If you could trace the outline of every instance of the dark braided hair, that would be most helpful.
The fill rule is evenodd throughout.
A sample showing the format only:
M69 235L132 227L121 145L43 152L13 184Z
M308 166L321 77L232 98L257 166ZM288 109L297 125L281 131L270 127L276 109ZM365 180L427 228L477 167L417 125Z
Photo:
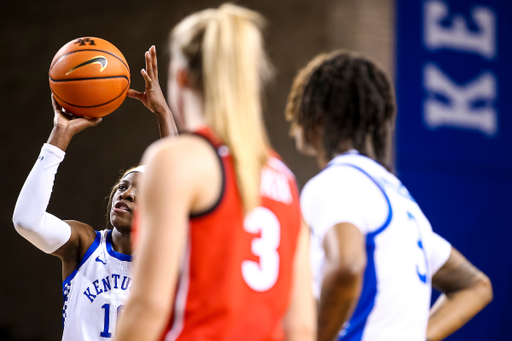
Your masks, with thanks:
M318 65L310 69L308 77L301 75L302 82L295 82L289 99L294 98L294 103L287 108L287 117L292 120L295 125L302 127L306 141L310 144L319 128L323 131L322 146L324 155L328 161L345 149L341 151L343 142L350 141L357 150L362 154L373 158L387 168L391 131L394 124L395 112L395 104L392 86L385 73L372 62L365 58L341 51L337 51L324 57L322 62L318 64L318 58L313 59Z

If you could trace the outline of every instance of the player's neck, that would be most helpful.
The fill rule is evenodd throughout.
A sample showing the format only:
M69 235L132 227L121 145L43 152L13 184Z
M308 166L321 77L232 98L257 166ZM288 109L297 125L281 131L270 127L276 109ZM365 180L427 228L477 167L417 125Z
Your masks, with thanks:
M201 95L196 91L187 91L184 94L183 111L184 109L185 126L186 130L190 132L195 131L202 127L206 124L204 117L204 108L203 99Z
M326 154L325 150L321 147L319 140L317 144L317 150L321 150L317 154L317 162L320 168L321 169L325 168L329 162L337 156L345 153L355 149L353 144L352 141L348 140L340 141L337 148L338 152L333 155L334 156L328 157Z
M112 245L115 251L121 253L121 254L130 255L132 254L131 233L132 232L123 232L115 228L114 228L112 232Z

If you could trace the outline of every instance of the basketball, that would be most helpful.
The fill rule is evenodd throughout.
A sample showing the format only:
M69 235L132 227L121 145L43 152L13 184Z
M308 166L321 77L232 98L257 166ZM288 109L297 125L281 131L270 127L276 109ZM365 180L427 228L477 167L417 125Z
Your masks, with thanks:
M71 41L64 45L56 54L51 63L49 71L49 81L51 90L57 102L68 112L78 116L101 117L108 115L118 108L124 100L130 85L130 72L129 67L122 53L111 43L103 39L95 37L83 37Z

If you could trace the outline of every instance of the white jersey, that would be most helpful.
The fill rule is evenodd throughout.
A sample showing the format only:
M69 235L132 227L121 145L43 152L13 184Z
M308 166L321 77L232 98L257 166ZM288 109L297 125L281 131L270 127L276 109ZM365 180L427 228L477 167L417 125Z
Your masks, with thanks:
M63 316L64 331L62 341L72 341L107 340L113 338L116 330L117 317L123 305L132 286L130 274L131 262L131 256L116 252L112 246L112 231L108 230L97 232L95 240L86 252L77 268L63 283L63 293L64 299Z
M431 278L447 260L451 251L451 244L433 232L430 224L418 205L398 179L375 161L359 154L354 150L333 159L325 169L307 183L301 195L301 205L304 218L312 230L311 253L315 295L319 297L325 260L323 241L328 230L336 224L346 222L357 226L366 238L367 264L364 275L362 291L355 311L340 333L339 340L348 341L360 340L385 341L425 341L431 295Z

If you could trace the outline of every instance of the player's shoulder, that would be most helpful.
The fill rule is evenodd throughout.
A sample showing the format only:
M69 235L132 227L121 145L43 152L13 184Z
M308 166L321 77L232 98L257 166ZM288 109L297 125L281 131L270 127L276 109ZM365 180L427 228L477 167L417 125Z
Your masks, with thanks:
M72 238L75 234L77 239L78 237L80 241L79 245L80 244L89 244L93 242L96 237L97 233L93 227L88 224L79 221L73 220L65 220L64 222L70 226L72 230Z
M169 137L153 143L145 152L143 158L142 163L148 166L146 173L153 173L159 170L171 171L179 173L186 177L190 177L202 173L206 170L213 169L218 162L216 152L212 145L206 139L193 135L184 134L177 137Z
M357 169L346 165L332 164L334 165L329 165L308 181L304 187L303 191L308 192L315 192L319 190L323 190L345 188L350 188L356 186L358 182L366 180L364 174Z
M69 240L61 247L56 251L53 254L61 259L63 263L64 269L71 267L72 270L74 270L79 261L87 251L95 242L97 240L98 234L91 226L85 223L73 220L67 220L65 221L71 228L72 232ZM72 273L68 268L68 272Z
M144 157L148 158L173 157L179 155L180 157L187 156L195 157L194 154L201 153L211 153L213 149L207 140L198 136L190 134L185 134L178 137L169 137L156 141L149 146L146 151Z

